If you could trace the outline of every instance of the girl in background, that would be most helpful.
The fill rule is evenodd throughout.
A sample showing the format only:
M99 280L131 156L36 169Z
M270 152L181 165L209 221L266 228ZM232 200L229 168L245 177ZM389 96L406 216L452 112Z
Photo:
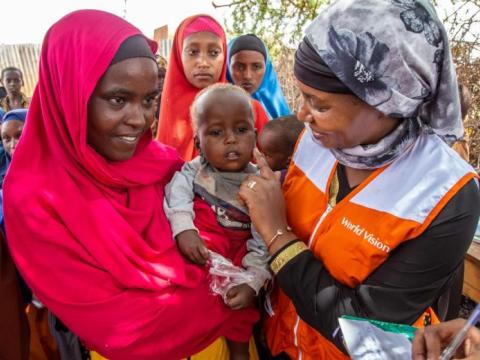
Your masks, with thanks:
M16 148L18 142L23 131L25 121L27 113L27 109L16 109L8 112L4 115L1 125L1 134L2 144L9 159L10 160Z
M194 144L193 133L190 116L190 107L196 95L201 89L218 82L226 83L226 37L224 31L219 23L208 15L195 15L184 20L178 28L175 34L165 81L162 97L157 135L157 139L161 142L176 148L184 160L188 161L194 158L198 153ZM259 102L253 100L255 120L255 127L259 131L268 120L268 116Z
M248 34L240 36L229 43L228 50L228 60L227 77L228 81L244 88L252 97L260 102L271 119L291 114L290 110L280 85L277 75L265 44L256 36L252 34Z

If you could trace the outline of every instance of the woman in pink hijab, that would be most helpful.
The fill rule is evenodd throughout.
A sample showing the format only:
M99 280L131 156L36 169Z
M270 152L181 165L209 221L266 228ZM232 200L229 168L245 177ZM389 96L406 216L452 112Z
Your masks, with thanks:
M177 251L162 205L164 186L182 163L176 151L152 140L150 126L154 118L157 70L153 55L157 46L123 19L101 11L85 10L69 14L52 26L46 35L42 48L38 84L33 97L24 131L4 185L4 205L8 242L14 259L22 275L40 300L92 349L111 359L176 359L194 354L221 336L240 342L248 341L251 324L258 317L251 308L233 312L223 304L222 300L210 293L205 269L186 263Z

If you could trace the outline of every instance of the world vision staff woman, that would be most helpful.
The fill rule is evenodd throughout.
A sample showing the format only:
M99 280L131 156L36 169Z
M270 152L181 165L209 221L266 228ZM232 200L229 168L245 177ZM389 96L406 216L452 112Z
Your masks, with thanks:
M474 171L444 142L454 140L463 134L455 72L445 31L428 1L339 0L324 10L309 27L296 53L294 71L304 102L297 116L308 125L298 143L282 189L263 158L258 156L262 174L248 178L243 184L240 194L248 206L252 220L272 254L271 266L278 286L272 298L274 315L267 319L265 329L268 346L274 355L285 353L291 358L314 359L342 359L347 357L341 339L334 336L340 315L352 315L393 322L420 325L437 320L433 306L457 282L462 270L463 257L470 244L479 215L479 193ZM447 308L438 306L436 313L443 317Z

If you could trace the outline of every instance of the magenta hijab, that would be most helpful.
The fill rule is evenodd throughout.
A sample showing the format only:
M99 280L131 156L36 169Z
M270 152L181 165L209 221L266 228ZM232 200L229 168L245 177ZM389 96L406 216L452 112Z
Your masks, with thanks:
M186 263L177 251L162 205L164 186L182 163L176 151L153 140L150 133L144 134L132 159L120 162L109 162L93 150L86 142L87 103L97 83L106 70L123 41L141 32L119 17L101 11L83 10L68 14L51 27L45 37L40 58L39 80L32 99L24 131L4 184L4 207L8 244L20 272L39 299L90 347L111 359L174 359L190 355L206 346L222 334L235 338L235 330L227 329L225 324L234 322L232 312L210 293L204 269ZM148 39L153 53L157 45Z

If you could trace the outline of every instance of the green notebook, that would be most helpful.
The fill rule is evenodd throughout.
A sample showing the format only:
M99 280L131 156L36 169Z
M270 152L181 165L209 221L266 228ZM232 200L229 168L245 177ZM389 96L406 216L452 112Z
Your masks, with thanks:
M413 327L409 325L386 322L357 317L345 315L340 318L361 321L366 321L387 332L398 333L402 334L407 337L412 342L417 328Z

